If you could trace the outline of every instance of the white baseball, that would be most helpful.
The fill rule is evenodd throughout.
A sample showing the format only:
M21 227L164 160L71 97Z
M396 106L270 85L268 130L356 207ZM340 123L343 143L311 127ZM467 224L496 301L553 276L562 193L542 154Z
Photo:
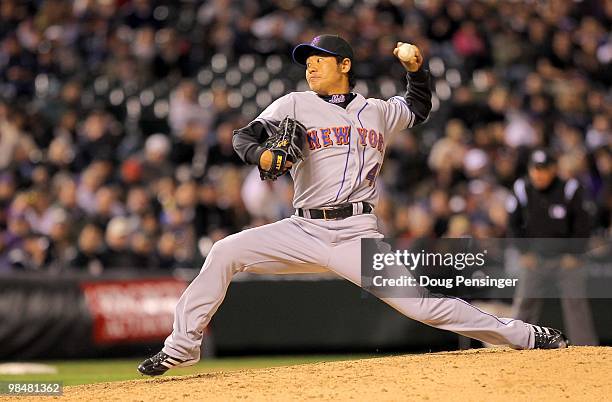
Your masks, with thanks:
M416 54L415 46L408 44L403 44L399 46L398 55L399 59L406 62L411 60Z

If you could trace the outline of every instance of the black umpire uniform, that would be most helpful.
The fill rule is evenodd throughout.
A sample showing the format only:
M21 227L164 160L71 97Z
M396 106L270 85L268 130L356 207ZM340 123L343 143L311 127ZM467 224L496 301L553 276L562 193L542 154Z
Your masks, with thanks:
M515 318L528 322L537 322L541 311L542 301L545 291L555 284L560 294L565 328L573 345L596 345L598 342L593 323L589 302L586 296L586 288L587 272L581 266L580 255L583 251L590 233L590 221L589 216L583 205L583 190L578 181L574 179L564 181L557 176L555 159L546 150L538 149L531 154L529 162L529 175L516 181L513 188L513 197L509 200L507 208L510 215L510 235L515 238L576 238L571 241L551 240L518 241L521 254L521 274L513 305Z

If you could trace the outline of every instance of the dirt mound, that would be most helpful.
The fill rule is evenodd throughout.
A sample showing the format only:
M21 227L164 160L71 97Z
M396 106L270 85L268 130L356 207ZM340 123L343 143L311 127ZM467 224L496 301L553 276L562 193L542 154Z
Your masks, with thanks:
M96 384L70 387L66 387L64 396L56 399L63 401L74 400L102 401L181 400L213 401L246 400L284 401L293 400L382 400L386 401L443 400L481 401L508 400L577 400L600 401L607 400L612 394L612 383L608 377L612 369L612 347L571 347L564 350L541 350L519 351L501 348L400 356L228 372L211 373L185 377L165 377L147 380Z

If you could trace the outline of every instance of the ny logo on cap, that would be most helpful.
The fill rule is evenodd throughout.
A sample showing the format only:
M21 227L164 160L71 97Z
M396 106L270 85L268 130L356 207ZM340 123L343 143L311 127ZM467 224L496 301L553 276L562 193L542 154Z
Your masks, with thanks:
M321 36L319 36L315 37L311 42L311 45L317 46L321 39Z

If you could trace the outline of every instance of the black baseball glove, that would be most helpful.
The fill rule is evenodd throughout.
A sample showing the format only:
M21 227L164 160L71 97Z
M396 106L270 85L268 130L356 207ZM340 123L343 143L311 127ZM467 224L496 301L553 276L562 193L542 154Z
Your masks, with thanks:
M304 158L302 150L306 136L306 129L302 124L294 119L287 116L281 121L277 130L267 140L262 146L270 151L273 155L271 168L267 171L259 167L261 180L274 180L286 173L288 169L285 165L287 161L294 163Z

